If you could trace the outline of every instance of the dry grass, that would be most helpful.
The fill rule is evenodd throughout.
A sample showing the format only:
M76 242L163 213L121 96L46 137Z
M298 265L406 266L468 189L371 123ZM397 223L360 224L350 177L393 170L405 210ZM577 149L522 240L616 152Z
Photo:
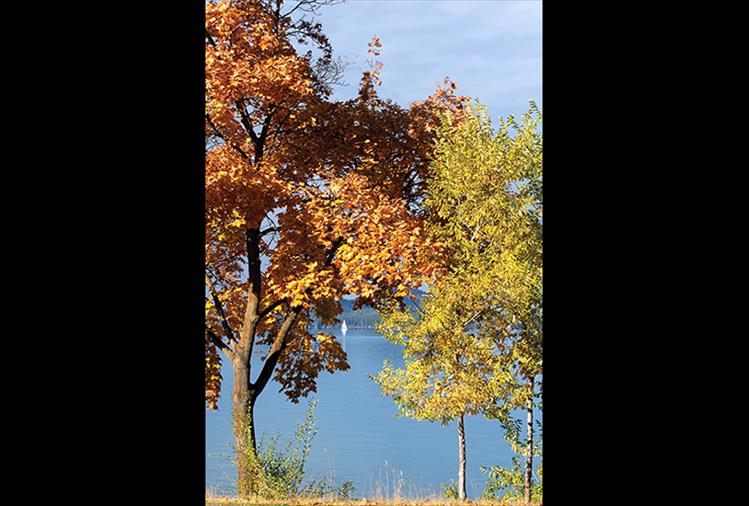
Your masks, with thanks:
M463 502L455 500L437 499L392 499L388 500L372 499L356 499L346 500L315 498L299 498L281 501L260 499L244 500L230 497L206 495L206 506L247 506L251 505L262 506L468 506L518 506L523 503L505 501L469 500ZM542 506L537 502L532 502L530 506Z

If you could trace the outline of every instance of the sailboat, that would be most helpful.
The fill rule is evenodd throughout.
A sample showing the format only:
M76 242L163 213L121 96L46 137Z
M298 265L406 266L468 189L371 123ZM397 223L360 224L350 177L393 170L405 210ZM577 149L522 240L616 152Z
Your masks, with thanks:
M344 319L342 324L341 329L343 336L343 350L346 351L346 335L348 328L345 319Z

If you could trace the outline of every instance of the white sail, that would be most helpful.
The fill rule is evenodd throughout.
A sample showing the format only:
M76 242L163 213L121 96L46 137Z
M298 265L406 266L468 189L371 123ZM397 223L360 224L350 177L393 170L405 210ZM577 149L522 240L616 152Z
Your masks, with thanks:
M342 324L341 330L344 336L345 336L346 332L347 334L348 327L347 327L345 319L344 320Z

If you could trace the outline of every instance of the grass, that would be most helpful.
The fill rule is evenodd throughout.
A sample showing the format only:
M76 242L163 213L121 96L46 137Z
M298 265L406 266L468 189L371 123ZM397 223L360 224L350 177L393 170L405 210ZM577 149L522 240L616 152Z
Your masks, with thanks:
M357 499L343 500L319 498L300 498L283 501L256 499L241 499L230 497L206 495L206 506L247 506L251 505L262 506L463 506L467 505L476 506L520 506L521 502L479 500L469 500L462 502L457 500L435 499L392 499L388 500L372 499ZM540 506L541 503L533 501L530 506Z

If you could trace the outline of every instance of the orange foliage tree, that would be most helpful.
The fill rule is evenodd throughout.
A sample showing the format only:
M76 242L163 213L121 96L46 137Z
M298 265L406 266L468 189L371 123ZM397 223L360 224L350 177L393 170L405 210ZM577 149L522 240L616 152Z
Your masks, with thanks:
M420 277L442 264L441 248L425 237L419 205L439 113L462 114L466 101L447 80L432 96L405 109L377 95L380 63L372 62L372 70L363 74L357 98L339 102L331 101L332 86L339 80L342 71L320 26L311 16L325 0L233 0L206 4L206 403L215 410L221 390L221 352L231 363L234 377L233 406L240 496L257 493L259 477L252 461L255 455L254 408L257 399L272 378L292 403L314 391L319 373L348 369L345 353L334 336L308 330L315 318L332 325L342 310L340 301L345 294L356 295L356 306L375 305L384 297L402 297L418 285ZM253 381L251 358L254 350L261 355L262 364ZM379 55L379 39L370 42L370 54ZM299 55L293 43L313 48Z

